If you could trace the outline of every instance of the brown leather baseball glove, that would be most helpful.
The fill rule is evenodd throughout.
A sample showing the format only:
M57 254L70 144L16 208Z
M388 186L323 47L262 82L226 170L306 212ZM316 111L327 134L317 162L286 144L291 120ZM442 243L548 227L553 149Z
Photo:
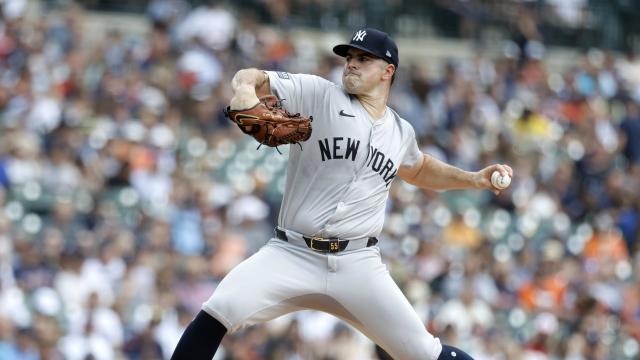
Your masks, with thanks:
M304 117L298 113L294 114L289 113L282 105L282 101L273 95L268 95L260 98L259 103L250 109L240 110L232 110L228 106L224 112L227 117L238 125L243 132L252 136L262 145L273 147L286 144L292 144L307 140L310 136L312 131L311 123L313 119L312 116Z

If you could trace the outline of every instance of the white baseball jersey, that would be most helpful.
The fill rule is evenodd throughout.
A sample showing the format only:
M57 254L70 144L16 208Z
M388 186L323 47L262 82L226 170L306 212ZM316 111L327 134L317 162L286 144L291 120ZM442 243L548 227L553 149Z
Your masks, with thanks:
M313 116L312 135L301 147L290 146L289 164L285 192L279 217L279 226L285 230L287 240L275 236L256 253L233 269L221 282L202 308L232 332L297 310L314 309L330 313L351 324L377 343L396 359L411 360L436 360L443 349L440 341L427 332L424 325L391 277L382 261L378 246L369 246L367 237L377 236L383 227L385 204L390 186L401 165L415 165L421 156L412 127L387 106L384 118L374 121L355 97L351 96L342 88L317 76L268 72L272 91L283 101L287 111ZM334 237L350 241L343 252L323 253L311 250L300 235Z
M279 72L266 72L269 76L271 89L281 99L285 99L283 104L288 111L313 116L311 137L299 147L291 145L290 150L287 179L279 217L279 226L302 234L349 239L378 236L383 226L386 201L390 185L396 176L401 165L415 165L422 155L417 145L414 131L410 124L387 106L383 119L373 120L354 95L348 94L343 88L317 76Z

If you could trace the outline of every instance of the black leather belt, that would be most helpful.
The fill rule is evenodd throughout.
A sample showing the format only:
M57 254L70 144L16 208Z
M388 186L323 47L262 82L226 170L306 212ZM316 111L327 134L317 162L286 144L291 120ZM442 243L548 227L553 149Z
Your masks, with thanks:
M350 241L348 240L341 240L337 238L329 238L313 237L309 237L302 235L302 237L309 248L316 251L321 252L335 253L340 252L345 250ZM289 241L286 232L280 229L276 228L275 233L277 238L284 241ZM367 242L366 247L374 246L378 243L378 239L375 237L369 237Z

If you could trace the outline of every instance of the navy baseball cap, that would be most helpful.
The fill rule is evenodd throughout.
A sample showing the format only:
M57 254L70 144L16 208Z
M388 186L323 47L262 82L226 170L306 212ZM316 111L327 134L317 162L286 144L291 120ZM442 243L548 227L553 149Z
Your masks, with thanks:
M333 48L333 52L340 56L345 57L349 48L355 48L364 51L384 60L398 68L399 61L398 50L396 43L388 34L379 30L372 28L366 28L356 31L349 44L343 44L337 45Z

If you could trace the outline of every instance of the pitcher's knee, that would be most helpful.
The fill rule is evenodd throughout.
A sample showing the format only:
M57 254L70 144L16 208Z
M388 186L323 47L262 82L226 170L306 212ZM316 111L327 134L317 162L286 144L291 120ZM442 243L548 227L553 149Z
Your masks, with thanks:
M227 329L229 333L235 331L236 324L233 319L237 317L234 315L236 311L233 300L230 297L218 295L215 292L202 306L202 310L209 314L223 324Z
M442 346L440 343L439 339L434 337L429 335L430 336L411 339L405 339L394 349L387 350L395 359L412 360L437 360L442 350Z

